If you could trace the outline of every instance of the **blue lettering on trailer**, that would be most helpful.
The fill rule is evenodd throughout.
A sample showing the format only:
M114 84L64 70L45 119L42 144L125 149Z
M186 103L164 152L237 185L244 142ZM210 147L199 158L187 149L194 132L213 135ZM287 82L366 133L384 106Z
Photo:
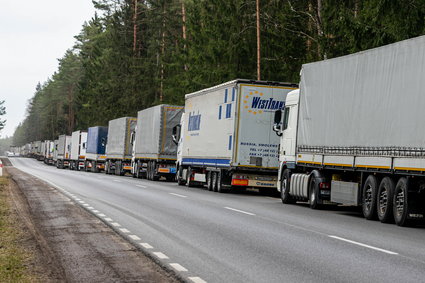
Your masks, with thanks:
M256 109L263 109L272 110L283 109L284 105L284 101L279 101L272 98L266 99L261 99L261 97L253 97L252 99L252 103L251 108Z

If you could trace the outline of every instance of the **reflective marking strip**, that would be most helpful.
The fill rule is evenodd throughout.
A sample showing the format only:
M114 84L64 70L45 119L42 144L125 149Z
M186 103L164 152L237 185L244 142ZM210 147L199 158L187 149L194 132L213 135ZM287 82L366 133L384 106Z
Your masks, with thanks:
M122 228L118 229L124 233L130 233L130 231L124 228Z
M160 259L169 259L169 257L161 252L154 252L152 253Z
M336 236L331 235L327 235L330 237L339 240L347 242L353 244L368 248L382 252L393 255L398 255L398 253L383 249L379 248L364 244L350 240Z
M187 198L187 196L182 195L174 193L170 193L168 194L172 195L183 198Z
M132 240L136 240L137 241L141 240L138 236L134 235L129 235L129 236Z
M313 164L317 165L321 165L322 163L321 162L307 161L300 161L300 160L296 162L300 163Z
M208 283L202 279L203 278L197 277L189 277L190 280L195 283Z
M330 163L324 163L324 165L329 166L333 166L348 167L353 167L353 165L351 164L346 164Z
M404 167L394 167L395 170L399 170L412 171L425 171L425 168L420 168Z
M371 168L386 169L391 169L391 167L387 166L383 166L367 165L355 165L355 167L364 168Z
M170 266L174 268L176 271L183 272L187 272L188 270L179 264L177 263L170 263Z
M150 244L146 243L140 243L141 246L147 249L153 249L153 248Z
M255 214L248 212L232 208L228 207L223 207L226 209L234 211L245 214L253 216L255 216Z

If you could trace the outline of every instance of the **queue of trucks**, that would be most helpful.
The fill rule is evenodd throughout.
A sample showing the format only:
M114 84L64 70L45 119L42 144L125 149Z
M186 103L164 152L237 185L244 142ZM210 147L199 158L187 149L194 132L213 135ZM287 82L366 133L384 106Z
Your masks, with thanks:
M56 141L36 141L21 147L16 155L33 157L58 167L120 175L128 173L137 178L176 180L179 185L204 187L210 191L223 192L232 189L256 188L265 192L277 189L284 205L299 201L307 202L312 210L328 205L358 206L367 220L377 219L384 223L395 223L400 226L407 226L423 220L425 213L425 140L420 123L425 119L425 35L381 47L337 58L302 65L300 85L285 83L239 79L185 95L185 106L160 105L139 111L137 117L125 117L109 121L108 127L92 127L86 131L75 131L72 136L62 135Z

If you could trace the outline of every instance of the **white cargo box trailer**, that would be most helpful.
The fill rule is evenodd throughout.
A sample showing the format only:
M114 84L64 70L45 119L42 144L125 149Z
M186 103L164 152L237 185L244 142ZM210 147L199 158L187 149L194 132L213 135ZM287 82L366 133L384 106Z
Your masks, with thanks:
M56 167L60 169L64 169L64 168L69 166L69 162L71 147L71 136L65 135L60 135L58 139L57 152L57 156Z
M131 172L132 147L131 142L131 137L136 128L137 118L131 117L123 117L109 121L108 128L108 133L106 149L106 154L105 173L108 174L123 175L127 172Z
M281 123L281 114L276 115L275 128L281 137L279 180L282 200L285 203L308 199L313 209L327 201L349 205L361 205L366 219L379 218L382 223L394 221L399 225L406 225L410 220L423 219L425 215L425 142L421 122L425 120L425 36L412 39L338 58L302 65L300 90L289 94Z
M174 143L172 137L172 131L173 127L179 124L181 116L183 112L183 106L167 105L158 105L138 112L136 131L134 135L133 145L132 172L134 177L145 177L150 180L157 180L162 176L169 180L173 180L175 176L176 171L177 147Z
M70 160L70 164L69 169L72 170L82 170L84 169L86 150L87 136L87 132L78 130L79 131L74 131L71 136L71 143Z
M181 125L181 129L175 131L179 136L174 138L179 141L178 166L179 170L177 178L179 184L185 183L189 186L196 183L206 183L209 190L222 191L233 186L267 188L276 188L278 161L278 151L279 139L270 127L275 109L283 109L287 93L297 88L295 84L272 82L243 80L239 79L193 93L185 95L185 112Z

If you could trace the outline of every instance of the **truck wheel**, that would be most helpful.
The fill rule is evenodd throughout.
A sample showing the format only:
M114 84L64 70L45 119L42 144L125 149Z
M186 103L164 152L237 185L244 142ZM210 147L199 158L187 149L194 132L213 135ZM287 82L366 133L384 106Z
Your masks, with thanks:
M319 199L319 188L317 184L316 178L313 177L315 176L312 176L310 181L309 190L309 205L311 209L316 209L320 208Z
M290 187L290 176L291 174L289 169L285 169L282 174L281 185L281 197L282 203L286 204L290 204L295 202L289 193Z
M213 190L212 183L212 173L213 172L209 171L207 173L207 189L208 191L212 191Z
M216 184L217 188L217 192L222 193L226 192L227 191L224 187L223 182L223 173L224 172L220 171L218 172L217 173L217 179Z
M211 176L212 182L212 190L215 192L217 192L217 172L211 172L212 178Z
M408 212L409 209L408 204L408 189L407 178L403 177L401 177L398 181L394 191L393 198L393 212L395 223L399 226L406 226L409 224L407 220Z
M384 177L381 182L378 189L377 198L377 211L378 219L383 223L388 223L393 222L393 201L394 189L395 185L393 180L389 177Z
M362 194L362 210L364 217L368 220L376 219L376 204L378 185L377 178L373 175L369 175L367 178L363 187Z
M180 165L177 172L177 177L176 175L177 180L177 184L180 186L186 185L185 184L185 183L182 177L182 168Z

